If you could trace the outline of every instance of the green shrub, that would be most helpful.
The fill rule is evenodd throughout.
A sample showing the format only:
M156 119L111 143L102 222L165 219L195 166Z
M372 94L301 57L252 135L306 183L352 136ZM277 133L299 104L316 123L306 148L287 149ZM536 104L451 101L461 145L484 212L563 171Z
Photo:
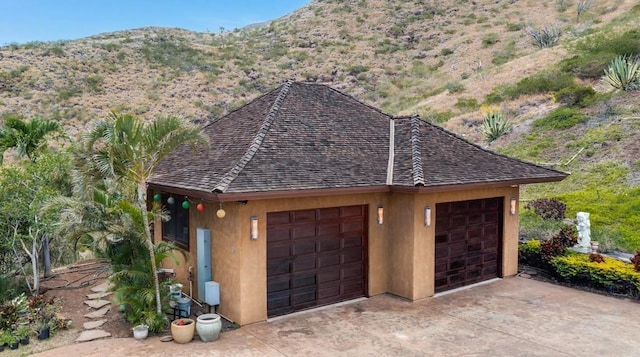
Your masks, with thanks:
M446 111L448 112L443 112L427 113L425 116L425 120L426 120L433 123L440 124L445 122L454 117L455 117L455 114L450 111Z
M552 220L545 220L530 210L522 210L519 215L520 225L520 237L526 239L538 239L545 240L550 238L563 227L564 223L562 221Z
M571 107L576 106L581 107L585 107L593 103L596 93L591 86L582 86L574 85L562 89L554 93L554 98L556 101Z
M459 82L455 81L451 81L453 82L449 82L445 85L445 89L449 91L449 93L456 93L463 92L465 89L464 85Z
M562 60L559 65L562 71L587 79L597 79L601 77L603 72L611 61L618 56L632 56L640 54L640 30L635 29L622 33L610 32L601 32L581 39L574 44L568 47L569 53L576 53L575 56Z
M546 115L545 117L538 119L533 122L533 127L536 128L550 130L561 130L571 128L578 124L586 121L587 117L578 110L570 107L561 107Z
M477 109L480 106L478 102L475 98L468 98L462 97L457 99L457 101L454 106L455 107L461 110L469 111Z
M588 255L584 254L569 254L571 255L557 257L552 259L551 263L559 276L573 283L582 284L593 287L607 290L614 293L623 293L638 297L640 292L640 273L634 270L633 265L616 260L612 258L605 258L603 263L591 262Z
M485 97L485 102L490 104L500 102L505 99L513 100L523 95L527 95L545 93L556 92L575 85L575 79L570 74L557 71L544 71L528 77L527 77L512 85L502 86L495 87L490 94Z
M493 45L499 41L499 37L498 36L496 33L489 33L483 38L481 43L482 45L482 47L488 47L492 45Z
M631 56L618 56L610 63L608 69L605 70L605 74L603 78L604 82L617 89L628 91L640 88L640 60L636 58L632 58Z
M482 133L488 142L492 142L504 135L508 134L511 130L512 126L510 122L497 110L491 110L486 113L484 117L480 128Z
M541 248L541 244L540 240L534 239L518 245L518 259L519 263L547 270L551 267L542 257Z

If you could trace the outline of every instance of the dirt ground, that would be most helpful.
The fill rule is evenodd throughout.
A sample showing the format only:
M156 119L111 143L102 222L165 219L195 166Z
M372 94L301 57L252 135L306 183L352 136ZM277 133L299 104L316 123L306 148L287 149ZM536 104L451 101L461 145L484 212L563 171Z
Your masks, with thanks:
M94 293L91 288L102 284L111 274L110 266L106 262L98 260L86 260L70 265L54 269L54 277L41 281L41 286L47 298L54 297L59 301L61 308L59 315L72 321L68 330L58 330L50 339L42 341L32 338L30 344L13 351L6 349L0 354L4 356L24 356L76 343L75 340L83 330L83 324L91 320L83 316L94 310L84 303L87 299L87 295ZM118 306L112 303L109 311L104 318L108 321L100 328L111 334L111 338L132 338L131 324L124 320L123 316L118 311ZM194 303L191 308L191 318L195 319L199 315L208 311ZM235 329L239 327L223 319L223 332ZM171 334L168 332L160 336Z

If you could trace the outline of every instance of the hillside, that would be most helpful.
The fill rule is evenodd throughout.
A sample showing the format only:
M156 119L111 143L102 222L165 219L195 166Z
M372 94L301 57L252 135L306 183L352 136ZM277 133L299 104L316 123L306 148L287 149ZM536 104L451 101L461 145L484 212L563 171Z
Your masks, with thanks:
M552 1L517 0L439 1L414 0L316 0L293 13L268 23L218 34L192 32L180 29L146 28L97 35L73 41L11 45L0 48L0 114L15 113L25 117L40 116L60 120L71 134L84 131L92 120L103 117L113 109L149 118L162 114L177 114L199 123L219 117L288 79L322 82L346 92L391 114L419 114L424 118L438 123L473 142L487 146L479 128L483 116L480 106L490 94L526 78L558 68L558 64L577 53L575 44L601 32L620 33L639 27L640 7L634 0ZM533 187L525 191L525 199L574 191L582 185L592 185L613 168L619 173L612 182L605 182L603 187L638 186L640 182L639 92L613 92L597 78L576 76L576 85L593 87L599 98L577 109L585 118L576 125L560 129L538 129L534 122L562 105L554 100L553 91L524 94L492 103L515 125L511 133L491 143L491 149L575 174L561 185ZM536 48L527 30L554 27L562 30L559 44L549 48Z

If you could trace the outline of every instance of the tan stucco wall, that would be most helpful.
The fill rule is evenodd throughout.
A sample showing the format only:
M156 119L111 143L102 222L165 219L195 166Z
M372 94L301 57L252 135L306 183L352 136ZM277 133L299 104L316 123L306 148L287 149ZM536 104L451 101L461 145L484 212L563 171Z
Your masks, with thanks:
M227 318L242 325L265 320L267 316L266 299L266 214L270 212L355 205L368 205L369 224L368 239L368 296L389 292L413 300L434 295L435 220L437 203L495 197L504 197L504 219L502 269L503 277L517 274L518 215L509 215L509 201L511 197L518 198L518 187L501 188L420 194L396 193L379 193L248 201L245 205L234 201L225 203L226 218L220 219L216 217L217 204L207 202L207 210L201 214L192 207L190 222L190 248L187 261L176 268L177 277L188 289L187 270L189 266L194 266L194 295L197 288L195 241L196 227L210 228L212 237L212 275L214 280L220 283L221 302L218 312ZM259 239L250 240L250 216L257 216L259 220ZM424 227L424 208L427 204L432 209L432 223L430 227ZM384 225L376 225L377 205L382 205L385 212ZM157 228L156 238L160 236ZM168 262L165 267L172 266Z

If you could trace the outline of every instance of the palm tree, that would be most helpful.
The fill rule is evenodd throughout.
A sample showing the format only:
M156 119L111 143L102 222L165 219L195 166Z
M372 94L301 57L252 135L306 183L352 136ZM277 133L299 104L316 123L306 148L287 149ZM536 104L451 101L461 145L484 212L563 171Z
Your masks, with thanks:
M16 148L19 156L25 156L31 161L35 160L37 151L46 146L45 137L49 134L57 133L63 135L62 128L58 122L51 120L44 120L36 117L27 122L16 116L11 115L5 118L4 127L0 128L0 164L2 164L3 156L4 152L10 148Z
M150 257L151 267L153 274L156 299L156 309L158 314L162 314L159 283L157 272L153 238L151 234L146 202L147 182L153 171L163 158L182 144L188 144L194 148L200 144L208 145L208 141L199 128L176 117L170 116L163 116L146 125L144 121L131 115L111 112L105 120L99 122L93 130L86 134L78 155L80 159L79 168L86 177L92 177L96 179L113 179L131 187L135 187L136 200L143 220L145 240Z

